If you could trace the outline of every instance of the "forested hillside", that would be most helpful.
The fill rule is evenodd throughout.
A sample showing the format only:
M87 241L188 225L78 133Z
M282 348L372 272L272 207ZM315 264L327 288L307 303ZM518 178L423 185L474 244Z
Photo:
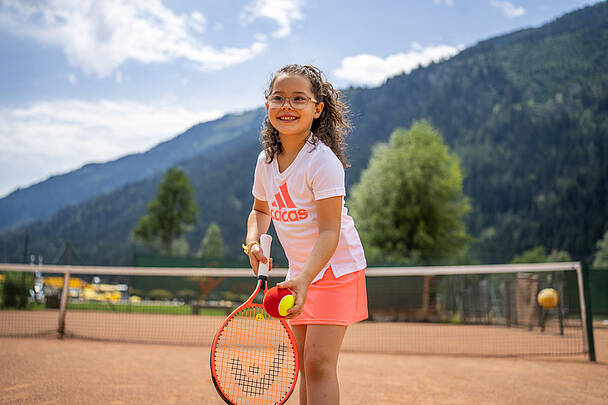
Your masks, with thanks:
M351 179L357 179L361 168L365 165L370 146L397 126L409 126L414 119L427 118L444 133L447 142L458 154L465 169L465 194L471 197L473 208L468 220L469 232L478 238L473 250L473 256L483 261L508 261L517 253L536 245L567 250L576 258L585 260L608 224L608 66L608 4L601 3L563 17L541 28L526 30L486 41L464 51L449 61L394 78L378 89L350 91L351 103L357 114L356 145L352 152L353 168L350 173Z
M386 140L396 127L409 127L416 119L426 119L442 132L447 143L460 158L465 173L464 192L470 197L473 208L467 220L468 232L476 238L471 250L471 259L486 262L505 262L524 250L537 246L568 251L575 260L587 260L608 225L608 29L608 5L604 2L567 15L540 28L524 30L488 40L463 51L452 59L392 78L376 89L352 88L344 92L351 105L354 129L349 139L350 168L347 172L347 185L353 185L367 164L372 144ZM21 261L26 231L30 236L30 250L54 258L65 239L69 239L83 262L105 264L131 263L133 246L128 236L161 181L161 174L129 184L113 192L97 196L83 204L63 209L52 218L3 234L0 238L0 261ZM195 156L178 164L191 178L200 212L199 222L188 236L192 250L196 250L209 223L214 221L221 227L227 252L234 256L240 255L240 243L244 237L245 221L251 205L251 189L255 159L260 149L257 137L260 120L249 125L241 137L214 147L213 153Z

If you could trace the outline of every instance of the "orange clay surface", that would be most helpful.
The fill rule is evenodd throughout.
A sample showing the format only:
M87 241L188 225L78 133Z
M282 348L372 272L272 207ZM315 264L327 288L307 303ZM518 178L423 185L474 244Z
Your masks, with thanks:
M209 372L209 347L103 342L77 339L35 338L0 338L0 405L13 404L223 404L216 394ZM339 365L342 404L523 404L546 405L573 404L608 404L608 329L597 328L595 334L598 363L589 363L584 356L541 358L504 358L362 353L348 351L341 354ZM297 392L287 404L298 404Z

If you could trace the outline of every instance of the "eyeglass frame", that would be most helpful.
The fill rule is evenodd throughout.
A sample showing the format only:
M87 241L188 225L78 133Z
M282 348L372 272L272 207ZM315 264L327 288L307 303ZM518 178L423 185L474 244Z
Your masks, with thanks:
M268 99L271 97L282 97L283 101L280 106L274 108L282 108L285 104L287 99L288 101L289 99L289 105L294 109L304 109L308 103L309 102L311 101L316 104L320 103L315 99L315 98L303 95L298 95L295 97L302 97L307 99L306 104L305 104L300 108L296 108L292 103L291 97L286 97L279 94L274 94L276 95L269 95L265 97L267 102L270 104L272 102Z

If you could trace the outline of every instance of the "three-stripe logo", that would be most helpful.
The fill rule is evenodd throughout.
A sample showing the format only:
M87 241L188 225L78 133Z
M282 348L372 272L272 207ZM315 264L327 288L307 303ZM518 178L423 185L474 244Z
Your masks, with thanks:
M274 220L281 222L295 222L306 219L308 216L307 210L303 209L298 209L292 199L287 188L287 183L285 183L279 187L279 192L274 195L275 199L272 203L271 211L271 215Z

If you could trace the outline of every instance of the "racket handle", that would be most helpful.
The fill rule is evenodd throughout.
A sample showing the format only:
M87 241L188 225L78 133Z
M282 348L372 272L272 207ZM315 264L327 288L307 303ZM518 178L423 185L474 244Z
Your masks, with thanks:
M269 272L270 254L270 249L272 240L271 236L267 234L263 234L260 238L260 242L263 254L268 259L268 263L259 262L258 272L258 276L268 276Z

